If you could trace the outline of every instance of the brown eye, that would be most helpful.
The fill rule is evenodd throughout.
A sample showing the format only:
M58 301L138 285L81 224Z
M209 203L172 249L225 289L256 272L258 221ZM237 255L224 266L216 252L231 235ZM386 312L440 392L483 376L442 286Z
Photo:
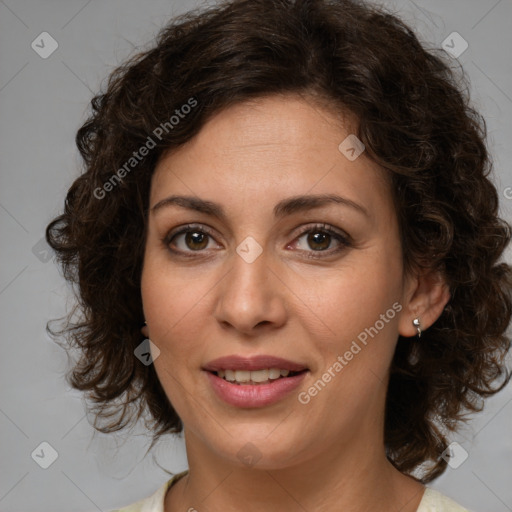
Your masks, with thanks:
M170 251L174 253L180 253L185 255L189 255L193 252L201 252L208 248L209 240L213 240L213 236L205 229L207 228L192 226L186 226L176 232L170 233L163 241Z
M185 233L185 243L187 247L193 250L200 250L205 248L208 244L208 235L204 233L197 231L190 231Z
M323 232L309 232L307 238L307 242L310 248L314 250L323 250L328 249L331 241L331 235L327 233Z
M320 258L330 256L341 251L346 248L351 246L351 239L349 235L345 235L336 231L327 225L322 224L305 230L302 233L296 240L294 244L300 251L306 253L307 258ZM334 242L336 247L331 248Z

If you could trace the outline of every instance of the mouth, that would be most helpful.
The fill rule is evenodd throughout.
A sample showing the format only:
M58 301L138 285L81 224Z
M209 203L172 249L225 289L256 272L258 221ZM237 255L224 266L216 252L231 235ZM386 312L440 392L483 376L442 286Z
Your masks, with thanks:
M231 382L245 383L251 381L256 383L276 379L308 370L308 368L303 364L282 358L268 355L246 356L231 355L218 358L207 363L202 369L216 374L220 377Z
M244 370L235 370L229 369L212 372L216 376L234 384L241 385L257 385L268 384L277 380L295 376L303 373L307 371L307 369L299 371L292 371L285 369L271 368L252 371Z
M206 374L213 390L219 398L231 405L243 408L251 408L267 406L282 400L300 385L309 369L303 364L272 356L262 355L250 357L237 356L233 355L220 358L210 362L202 368Z

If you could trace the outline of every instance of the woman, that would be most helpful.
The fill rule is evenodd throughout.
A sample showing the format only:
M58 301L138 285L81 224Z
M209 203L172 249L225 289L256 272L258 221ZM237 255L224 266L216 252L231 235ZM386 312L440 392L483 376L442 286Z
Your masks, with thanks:
M510 239L510 226L498 217L497 192L488 177L491 165L485 144L485 121L472 109L444 59L424 50L412 32L395 17L375 7L346 0L331 1L239 0L182 16L168 25L153 48L135 57L112 73L106 92L93 99L91 116L76 136L87 169L69 189L64 213L47 226L47 240L61 258L66 278L78 284L82 320L63 329L83 354L69 381L94 401L98 431L115 431L146 414L155 441L163 434L184 431L189 469L164 483L153 496L121 510L128 511L226 510L389 511L414 512L467 510L425 485L445 471L451 450L447 438L467 412L479 410L479 399L501 390L511 377L502 361L511 344L505 334L511 315L511 267L498 261Z

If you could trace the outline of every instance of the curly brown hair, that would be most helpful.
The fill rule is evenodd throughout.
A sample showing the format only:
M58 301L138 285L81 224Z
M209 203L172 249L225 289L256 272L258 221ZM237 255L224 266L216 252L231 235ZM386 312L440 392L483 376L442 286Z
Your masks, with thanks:
M470 412L482 410L481 398L497 393L512 377L503 360L511 344L506 332L512 313L512 268L499 260L511 237L511 226L498 217L498 193L489 178L492 166L486 145L486 120L471 107L464 71L453 69L441 50L428 49L402 21L386 9L349 0L233 0L177 17L160 32L154 46L130 59L111 73L105 92L92 98L90 116L77 133L76 142L85 163L85 172L74 181L67 194L64 212L47 226L46 237L62 265L65 278L77 286L77 303L60 332L47 328L53 336L65 334L80 355L67 379L75 389L86 391L95 413L95 427L103 433L118 430L144 416L153 433L153 444L162 434L182 431L182 423L165 394L152 365L142 365L133 352L143 339L140 330L144 321L140 288L150 183L155 166L163 152L189 141L212 115L233 104L271 94L299 93L355 115L359 122L357 137L364 143L368 156L391 173L406 273L425 268L441 272L450 288L451 300L435 324L422 335L421 342L400 336L392 364L386 405L385 442L388 459L401 471L409 474L428 462L420 482L427 483L445 471L446 463L440 455L447 445L446 430L454 431ZM78 309L81 318L71 320Z

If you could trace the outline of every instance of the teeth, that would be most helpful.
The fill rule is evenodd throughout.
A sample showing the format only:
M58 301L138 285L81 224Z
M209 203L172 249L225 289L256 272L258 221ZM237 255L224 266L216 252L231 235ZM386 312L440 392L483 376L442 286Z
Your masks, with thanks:
M251 372L249 371L241 370L237 370L233 373L235 373L235 381L238 382L249 382L251 379Z
M264 382L268 380L269 378L269 370L264 369L266 370L252 371L250 373L250 379L254 382Z
M281 374L279 369L270 369L269 372L269 376L268 374L269 379L275 379L279 378Z
M258 383L268 382L269 380L274 380L283 377L287 377L291 371L282 369L284 370L273 368L271 369L266 369L254 371L240 370L220 370L217 372L218 376L230 382L245 383L249 382Z

